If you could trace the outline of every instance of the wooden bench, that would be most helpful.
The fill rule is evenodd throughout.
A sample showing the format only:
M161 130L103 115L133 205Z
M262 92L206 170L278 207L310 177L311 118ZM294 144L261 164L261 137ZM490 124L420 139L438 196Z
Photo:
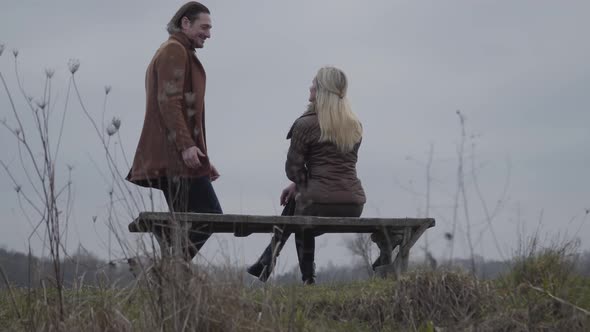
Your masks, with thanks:
M296 216L273 216L218 214L186 213L154 212L142 212L134 221L129 224L129 231L133 233L149 233L160 234L176 225L181 229L185 230L198 228L200 231L212 233L232 233L236 236L241 237L256 233L293 232L310 229L320 233L370 233L382 252L386 252L390 258L396 255L394 259L376 269L376 273L381 276L385 276L391 273L399 274L407 269L410 250L424 232L435 225L435 220L431 218L352 218L330 217ZM168 251L168 247L157 236L162 252Z

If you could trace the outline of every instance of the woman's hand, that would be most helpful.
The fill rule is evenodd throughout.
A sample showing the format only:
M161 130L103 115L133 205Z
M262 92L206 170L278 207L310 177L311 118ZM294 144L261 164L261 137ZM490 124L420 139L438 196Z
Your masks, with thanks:
M284 189L281 193L280 198L280 204L281 206L285 206L292 198L294 198L297 192L296 185L295 183L292 183Z

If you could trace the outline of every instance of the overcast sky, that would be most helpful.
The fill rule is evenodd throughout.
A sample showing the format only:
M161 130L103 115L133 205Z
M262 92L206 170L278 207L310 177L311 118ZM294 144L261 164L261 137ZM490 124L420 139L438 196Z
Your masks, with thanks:
M589 250L590 227L585 209L590 208L590 129L590 47L586 35L590 28L590 3L586 1L351 1L347 0L235 1L205 2L212 12L212 37L198 55L207 72L206 112L209 154L222 176L214 185L225 213L277 215L280 190L288 183L283 171L288 141L284 138L292 122L305 110L309 86L317 69L324 65L337 65L350 76L349 98L365 129L357 168L368 198L363 217L422 217L426 208L426 166L431 143L433 147L429 215L437 219L437 227L428 231L428 245L437 258L449 254L443 234L451 230L457 179L457 150L461 134L457 109L466 117L465 186L476 254L491 258L508 257L517 247L520 239L540 226L543 239L579 237L582 249ZM157 47L167 38L165 24L184 1L53 1L1 0L0 41L6 48L0 59L0 69L25 119L30 117L16 86L12 49L18 49L19 70L27 92L38 99L42 94L45 68L53 68L54 133L63 110L69 76L67 61L73 57L82 63L76 76L85 104L100 123L105 85L111 85L105 121L117 115L122 121L120 141L114 138L110 145L121 144L131 160L140 134L145 109L144 72ZM105 259L108 255L107 210L111 185L101 144L76 100L71 98L67 109L64 141L57 167L60 180L65 181L66 164L73 165L74 204L67 235L69 251L80 244ZM25 251L35 218L29 209L31 223L23 216L11 181L4 170L0 174L0 246ZM269 235L253 235L247 238L216 235L203 247L201 260L230 261L241 264L252 262L268 242ZM352 260L344 245L346 235L325 235L317 239L317 265L348 264ZM0 159L11 166L24 190L31 194L20 165L15 138L2 127ZM503 256L494 244L472 173L472 154L481 196L491 212L499 199L503 200L492 222ZM459 256L468 256L464 210L460 205L455 253ZM140 236L125 233L130 218L121 203L116 210L121 236L134 248ZM0 92L0 117L15 125L6 92ZM280 260L282 270L297 264L292 239ZM32 248L41 255L42 242L33 236ZM111 246L112 258L123 257L114 240ZM116 154L123 174L127 171L120 151ZM158 196L156 208L165 209ZM424 247L425 237L416 246ZM415 249L416 258L424 253Z

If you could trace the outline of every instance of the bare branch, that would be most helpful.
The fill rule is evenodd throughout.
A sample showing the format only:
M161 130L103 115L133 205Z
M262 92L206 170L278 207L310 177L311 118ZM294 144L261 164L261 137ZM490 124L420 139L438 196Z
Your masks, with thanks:
M589 311L574 304L564 300L552 294L546 290L532 285L532 284L528 283L528 287L536 291L544 294L561 303L569 306L576 310L577 310L585 314L585 315L590 316L590 311Z
M18 183L10 170L6 164L1 160L0 159L0 164L5 170L13 182L14 186L20 187ZM30 205L33 208L41 215L44 213L40 213L41 209L37 207L27 195L23 193L22 189L21 187L19 195L23 195L22 196Z

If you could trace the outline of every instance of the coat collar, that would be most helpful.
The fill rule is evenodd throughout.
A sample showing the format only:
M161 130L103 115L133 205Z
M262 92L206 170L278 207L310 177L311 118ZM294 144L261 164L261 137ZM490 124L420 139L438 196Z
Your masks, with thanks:
M309 109L301 115L293 124L290 129L287 135L287 139L291 139L294 126L297 121L298 120L305 117L317 115L315 111L311 109Z
M171 35L170 35L169 39L172 39L177 41L183 45L187 50L194 52L196 50L195 49L191 40L182 32L177 32Z

